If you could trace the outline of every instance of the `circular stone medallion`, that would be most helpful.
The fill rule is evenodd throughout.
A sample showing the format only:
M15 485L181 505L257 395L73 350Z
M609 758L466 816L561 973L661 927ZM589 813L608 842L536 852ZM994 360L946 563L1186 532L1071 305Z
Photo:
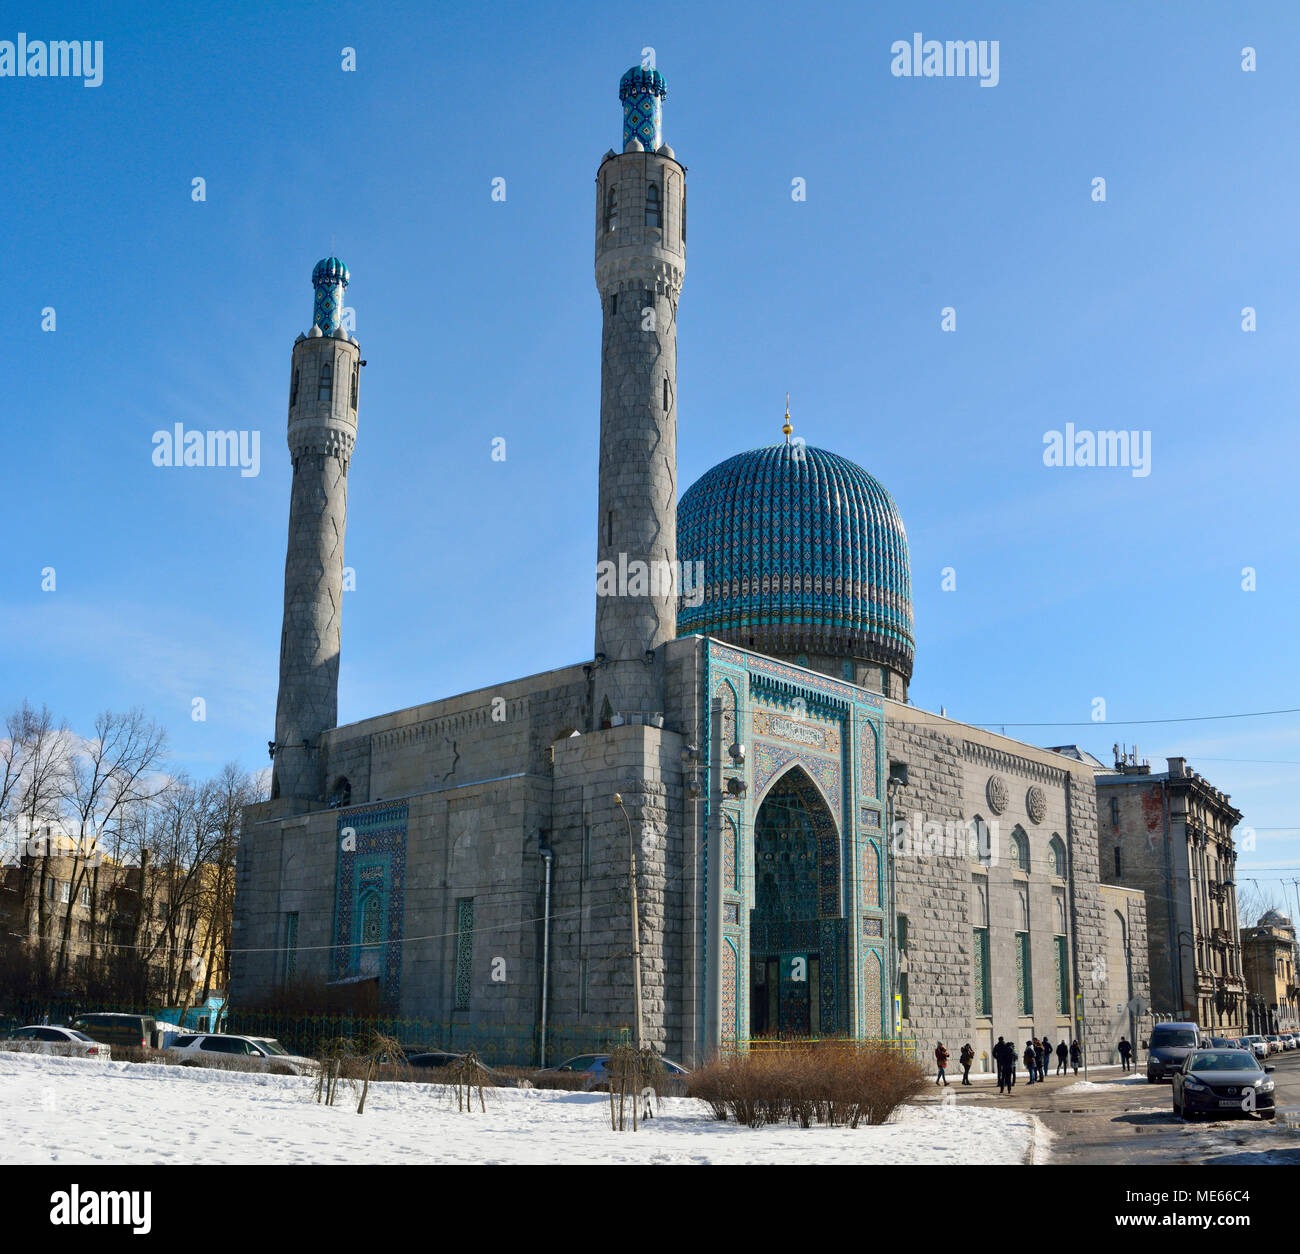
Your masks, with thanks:
M989 807L994 814L1002 814L1007 808L1009 797L1005 783L1000 776L993 775L989 778L986 788L986 795Z
M1026 810L1031 821L1035 824L1041 823L1045 815L1047 807L1047 802L1045 794L1039 786L1031 786L1028 790L1026 796Z

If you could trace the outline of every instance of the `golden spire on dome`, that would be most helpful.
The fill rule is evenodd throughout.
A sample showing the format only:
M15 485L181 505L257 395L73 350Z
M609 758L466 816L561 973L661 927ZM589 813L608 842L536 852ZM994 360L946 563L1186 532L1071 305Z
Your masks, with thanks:
M782 430L787 446L790 442L790 438L793 428L790 421L789 404L789 393L787 392L786 408Z

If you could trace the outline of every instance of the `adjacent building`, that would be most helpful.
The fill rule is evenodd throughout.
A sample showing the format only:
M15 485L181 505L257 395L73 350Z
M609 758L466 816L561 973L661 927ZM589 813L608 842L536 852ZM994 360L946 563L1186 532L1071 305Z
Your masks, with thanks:
M1243 817L1227 796L1178 757L1168 758L1166 771L1153 773L1149 763L1117 752L1115 767L1096 772L1098 851L1108 880L1116 885L1141 889L1145 895L1152 1010L1156 1015L1194 1021L1218 1034L1240 1033L1246 1030L1246 986L1236 900L1234 829Z
M1297 985L1296 968L1296 932L1291 920L1277 910L1270 910L1260 917L1256 926L1241 929L1241 952L1248 997L1247 1026L1251 1032L1266 1034L1300 1030L1300 989Z

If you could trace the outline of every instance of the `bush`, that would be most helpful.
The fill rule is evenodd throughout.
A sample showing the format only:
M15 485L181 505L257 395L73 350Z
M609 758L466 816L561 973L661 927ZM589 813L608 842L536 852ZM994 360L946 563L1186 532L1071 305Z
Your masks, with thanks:
M687 1095L706 1102L717 1120L732 1118L751 1127L792 1121L806 1128L814 1123L850 1127L884 1124L900 1106L923 1093L927 1077L918 1063L894 1050L845 1042L765 1048L711 1061L689 1076Z

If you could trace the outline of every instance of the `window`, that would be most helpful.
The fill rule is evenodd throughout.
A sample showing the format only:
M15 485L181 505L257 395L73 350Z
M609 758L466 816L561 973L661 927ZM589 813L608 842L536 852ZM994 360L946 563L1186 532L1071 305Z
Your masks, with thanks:
M354 412L358 407L359 373L359 365L353 366L351 390L351 408Z
M670 408L669 382L666 374L663 381L663 408L666 413Z
M79 921L78 926L78 940L85 942L91 940L91 929L89 923L83 921Z
M332 365L328 362L323 362L320 370L318 390L318 403L332 403Z
M662 228L662 207L659 189L656 184L650 183L647 188L645 214L645 225L649 227Z
M300 370L294 369L291 387L290 407L296 406L298 391Z
M1117 880L1122 877L1121 860L1121 848L1117 845L1113 849L1114 863L1114 874Z
M286 983L290 982L296 973L296 953L298 941L298 928L299 916L297 912L286 913L285 920L285 945L283 978Z
M57 894L57 881L52 878L47 881L47 894L48 900L52 902L56 900Z
M1066 853L1064 845L1059 835L1054 834L1049 845L1051 872L1055 877L1064 879L1066 875Z
M899 1016L905 1020L910 1018L910 994L908 973L900 973L898 977L898 987L900 1003Z
M71 897L71 881L62 881L60 887L60 903L65 904L70 903Z
M462 898L457 900L457 934L454 1009L469 1009L472 989L472 947L474 898Z
M91 892L89 884L83 884L80 891L79 897L79 901L82 908L89 909L91 905Z
M1070 1015L1070 1007L1067 977L1068 965L1066 936L1057 934L1054 938L1054 958L1058 1013L1063 1016Z
M617 186L610 186L607 192L605 204L605 229L606 233L616 230L618 219Z
M1012 867L1016 870L1028 872L1030 868L1030 855L1028 838L1021 828L1017 825L1011 836Z
M1113 795L1110 799L1110 809L1112 826L1118 827L1120 818L1119 811L1119 798Z
M1016 970L1018 1011L1021 1016L1033 1015L1030 936L1027 932L1016 932Z
M974 929L975 1014L983 1016L991 1015L991 991L988 929L984 927Z
M908 949L909 929L909 920L907 915L899 915L897 918L897 939L898 951L901 953L906 953Z

